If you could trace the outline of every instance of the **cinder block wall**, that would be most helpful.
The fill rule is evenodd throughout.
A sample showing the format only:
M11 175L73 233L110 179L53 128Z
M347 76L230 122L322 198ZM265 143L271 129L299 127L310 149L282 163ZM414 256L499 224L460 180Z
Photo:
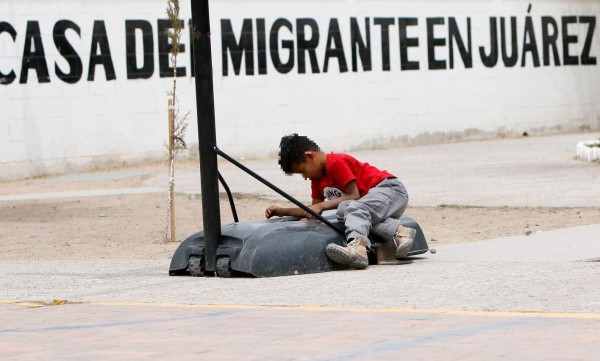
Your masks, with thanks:
M210 1L218 146L237 157L262 157L275 155L280 135L295 132L309 135L329 151L471 139L595 130L600 130L600 31L597 23L600 1L522 1L390 1L215 0ZM6 0L0 7L0 179L12 179L164 158L167 129L167 94L171 86L168 43L164 35L166 1L137 1L129 0L90 2L70 0L28 1ZM191 112L187 140L193 154L197 149L197 134L189 32L189 0L183 0L182 17L185 26L178 81L181 113Z

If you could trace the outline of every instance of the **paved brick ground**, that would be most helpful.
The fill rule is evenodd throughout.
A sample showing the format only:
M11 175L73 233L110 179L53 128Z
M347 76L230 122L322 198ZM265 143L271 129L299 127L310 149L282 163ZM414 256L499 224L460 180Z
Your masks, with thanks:
M546 314L476 312L445 310L322 308L318 307L267 307L107 304L72 304L53 306L2 304L0 308L2 323L0 327L0 360L103 360L107 359L256 360L463 360L594 360L600 352L600 314Z

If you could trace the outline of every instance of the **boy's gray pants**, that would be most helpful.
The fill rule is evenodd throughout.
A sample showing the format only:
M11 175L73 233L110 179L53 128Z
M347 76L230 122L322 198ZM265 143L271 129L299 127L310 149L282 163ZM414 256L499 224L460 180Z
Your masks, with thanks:
M358 200L341 202L337 209L337 213L338 217L343 218L345 223L346 229L345 235L347 240L359 237L363 238L367 244L367 248L371 248L371 243L368 237L370 231L387 242L392 241L397 228L401 224L399 220L406 208L408 203L408 194L402 182L396 178L390 178L382 181L375 187L369 190L363 197Z

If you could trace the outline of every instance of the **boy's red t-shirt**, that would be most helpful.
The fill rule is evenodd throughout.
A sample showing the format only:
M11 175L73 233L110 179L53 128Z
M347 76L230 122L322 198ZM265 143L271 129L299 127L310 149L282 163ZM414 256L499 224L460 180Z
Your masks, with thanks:
M326 169L326 175L322 178L311 180L312 196L313 199L324 199L326 200L338 198L344 194L344 190L348 183L355 180L361 197L365 195L370 189L376 186L382 181L387 178L392 178L395 176L384 170L380 170L366 163L360 162L351 156L346 154L341 154L331 153L327 154Z

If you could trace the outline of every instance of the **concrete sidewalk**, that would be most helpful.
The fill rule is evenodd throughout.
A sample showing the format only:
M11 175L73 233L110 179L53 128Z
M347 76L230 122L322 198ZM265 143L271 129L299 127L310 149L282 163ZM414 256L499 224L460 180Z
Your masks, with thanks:
M528 311L545 312L600 312L600 224L534 234L530 236L502 238L472 243L456 244L438 247L436 254L428 253L414 259L412 264L370 266L366 271L342 271L298 276L256 279L248 278L200 278L168 276L169 260L108 260L31 262L27 261L3 261L0 265L0 300L38 300L47 302L57 299L79 302L139 302L175 304L205 304L293 306L317 305L328 307L361 307L390 308L401 307L466 310L472 311L485 310L516 312Z
M444 246L415 259L412 264L371 266L366 271L343 271L309 275L260 279L237 279L168 277L169 260L0 261L0 360L200 359L205 360L360 360L433 359L456 360L597 360L600 346L600 224L533 234L527 237L513 237ZM356 156L398 174L408 186L414 205L458 204L462 205L511 206L600 207L600 165L573 159L576 141L599 138L599 133L475 142L357 152ZM301 199L306 199L308 185L299 177L285 177L273 160L252 160L244 164ZM275 196L270 190L229 165L220 167L234 192ZM179 175L179 191L199 193L199 175L192 171ZM161 175L152 175L142 187L131 188L130 193L157 190L165 183ZM32 191L30 195L0 196L0 202L41 197ZM124 190L94 189L92 176L88 195L108 194ZM60 191L54 197L69 196Z

